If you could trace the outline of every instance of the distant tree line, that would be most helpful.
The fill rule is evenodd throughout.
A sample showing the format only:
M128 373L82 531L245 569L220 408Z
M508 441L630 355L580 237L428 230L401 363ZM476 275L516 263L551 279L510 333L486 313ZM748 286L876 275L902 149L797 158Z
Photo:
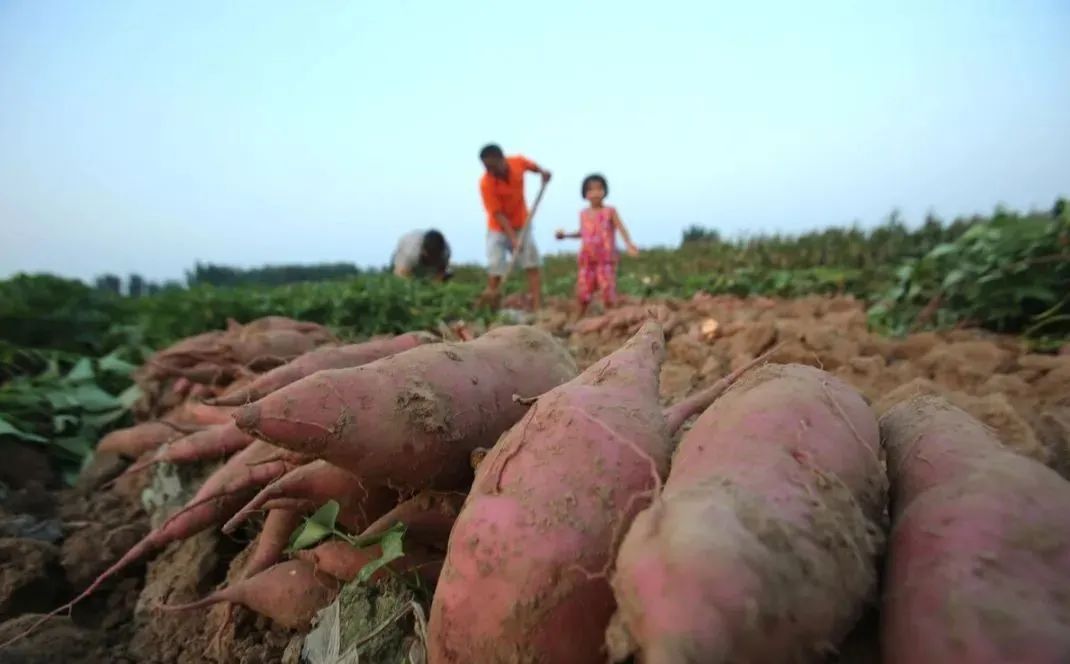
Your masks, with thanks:
M136 298L157 293L164 290L172 290L205 285L220 287L247 285L275 286L301 282L334 280L356 277L362 273L356 265L349 263L331 263L307 265L271 265L248 269L214 264L197 262L193 269L186 271L185 282L171 280L160 283L148 281L138 274L130 274L125 281L119 275L107 274L96 277L95 285L98 290Z
M255 268L245 269L213 264L203 264L198 262L192 270L186 272L187 285L191 287L199 285L225 286L248 285L265 285L274 286L301 282L335 280L356 277L362 272L356 265L349 263L329 263L306 265L271 265Z

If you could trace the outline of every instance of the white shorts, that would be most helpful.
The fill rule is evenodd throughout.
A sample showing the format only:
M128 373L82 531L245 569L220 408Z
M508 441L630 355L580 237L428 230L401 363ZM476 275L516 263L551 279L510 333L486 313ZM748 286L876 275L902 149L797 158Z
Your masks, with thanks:
M507 235L501 232L493 231L488 231L486 242L488 273L493 276L504 276L508 268L513 251L511 243ZM532 237L528 235L517 261L517 267L524 269L538 268L540 264L540 258L536 244Z

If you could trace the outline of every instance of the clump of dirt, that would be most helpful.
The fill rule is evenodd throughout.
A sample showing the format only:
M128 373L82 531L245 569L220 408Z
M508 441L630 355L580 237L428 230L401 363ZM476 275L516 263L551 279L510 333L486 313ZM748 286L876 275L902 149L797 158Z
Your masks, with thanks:
M5 650L2 662L12 661L43 662L63 661L164 663L278 661L293 635L272 630L269 622L239 607L228 614L226 604L207 610L165 614L157 610L158 603L181 603L198 599L240 572L247 540L225 538L211 529L132 565L74 608L70 618L51 620ZM79 593L148 533L150 526L172 512L205 478L213 465L176 471L164 467L107 485L126 465L105 457L95 460L74 488L57 493L58 515L64 523L65 539L57 546L25 539L0 541L0 619L22 614L0 626L0 643L20 633L40 617L29 612L45 613Z
M57 481L57 477L49 462L47 455L41 446L34 446L5 439L4 444L4 461L0 466L0 483L12 490L18 490L34 484L44 487L54 487Z
M80 627L69 617L54 617L39 627L29 636L5 648L2 661L6 664L53 664L57 662L76 662L88 664L107 664L120 661L112 658L103 642L100 634ZM35 614L29 613L0 624L0 642L5 642L31 627L41 617Z
M134 617L135 629L130 646L142 658L138 661L154 664L177 664L279 661L292 636L281 630L272 630L267 620L258 617L239 606L221 603L205 609L173 612L159 612L158 607L165 604L181 604L197 600L238 578L244 565L245 556L238 556L243 544L221 537L216 531L206 531L170 546L148 566L145 586L138 599Z
M303 646L303 658L310 664L334 664L345 661L359 661L399 663L421 663L425 661L426 618L413 590L396 577L390 577L380 584L372 585L351 582L344 586L335 601L321 612L318 624L310 633Z
M60 590L59 549L54 545L43 541L20 538L2 538L0 542L0 621L26 613L47 612L57 599Z
M825 369L856 387L880 412L920 391L940 394L995 430L1004 444L1025 455L1048 464L1070 479L1070 428L1066 409L1070 406L1070 356L1030 353L1021 339L975 330L917 333L901 338L887 338L869 331L864 303L849 297L810 297L792 300L699 295L689 300L629 301L619 309L570 325L563 302L552 302L552 312L541 316L539 323L554 334L566 337L581 369L616 349L632 334L644 316L655 316L664 323L669 356L662 373L662 397L669 402L710 384L774 346L779 346L770 361L806 364Z

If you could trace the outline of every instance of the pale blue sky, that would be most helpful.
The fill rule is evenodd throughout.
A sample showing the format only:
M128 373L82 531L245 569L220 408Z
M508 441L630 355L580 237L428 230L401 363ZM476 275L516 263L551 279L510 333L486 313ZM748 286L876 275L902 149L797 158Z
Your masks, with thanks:
M434 225L446 232L458 260L483 261L484 222L477 191L479 146L490 140L537 160L556 174L534 224L543 251L557 250L552 229L575 224L581 177L595 169L608 175L613 202L641 245L677 244L682 228L697 222L726 232L799 231L857 220L872 225L898 205L912 222L931 209L944 216L990 210L996 205L1049 207L1058 194L1070 194L1070 4L1065 0L845 2L605 2L345 1L284 2L3 0L0 4L0 273L43 270L87 279L107 271L159 279L179 277L196 259L245 266L333 261L383 266L399 233Z

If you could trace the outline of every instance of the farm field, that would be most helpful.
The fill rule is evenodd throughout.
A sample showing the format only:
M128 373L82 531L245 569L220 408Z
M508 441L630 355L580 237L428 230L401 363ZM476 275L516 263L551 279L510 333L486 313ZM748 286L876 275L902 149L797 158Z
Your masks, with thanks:
M224 463L226 455L126 472L189 433L253 421L255 397L247 395L228 406L203 406L318 348L421 331L461 346L492 338L512 322L498 313L472 308L483 279L477 268L461 266L454 281L442 287L402 282L382 274L283 285L174 288L134 299L46 276L19 276L0 285L0 444L7 454L0 470L0 644L0 662L335 662L320 651L330 645L359 652L362 662L443 661L444 619L432 609L434 574L411 573L404 564L425 555L438 570L447 545L405 520L360 539L370 553L358 568L372 579L315 578L331 589L311 603L326 610L313 630L304 624L288 628L258 612L226 601L199 610L169 611L160 607L191 602L241 581L271 514L301 511L282 528L289 555L276 550L274 559L304 560L327 540L350 544L375 520L369 492L256 511L226 534L220 529L262 485L310 461L307 430L270 432L267 420L255 431L287 450L248 468L266 468L262 482L221 493L219 514L187 536L143 554L70 610L39 625L39 617L81 593L151 530L163 527ZM684 402L755 359L812 366L857 392L875 419L917 395L939 395L990 429L1007 449L1070 479L1070 212L1059 206L1050 213L1004 213L945 225L934 220L912 231L894 220L870 232L834 229L804 237L728 242L700 229L690 230L680 248L651 250L621 264L621 307L577 321L569 298L573 266L569 257L550 258L546 268L547 306L529 322L550 341L515 345L517 356L549 344L562 349L576 374L603 364L653 320L665 344L657 363L653 410ZM536 415L541 399L521 409L529 394L517 386L514 406L452 393L450 411L421 410L423 393L404 382L432 379L387 355L381 367L398 381L397 412L472 449L441 454L417 477L419 445L391 448L368 486L382 480L393 490L389 504L429 488L462 496L504 458L500 448ZM849 634L836 634L829 661L880 662L875 595L857 604ZM517 408L501 432L464 435L464 411ZM308 401L324 411L289 420L342 419L321 391ZM169 422L135 445L121 435L152 422ZM385 384L351 403L392 394ZM883 568L883 551L872 551L871 574ZM376 422L396 419L396 412L369 412ZM524 300L514 292L505 306L521 310ZM524 459L522 441L505 456ZM499 468L498 483L520 482ZM345 468L358 454L330 459ZM623 372L638 385L640 368ZM550 375L548 388L566 379Z

